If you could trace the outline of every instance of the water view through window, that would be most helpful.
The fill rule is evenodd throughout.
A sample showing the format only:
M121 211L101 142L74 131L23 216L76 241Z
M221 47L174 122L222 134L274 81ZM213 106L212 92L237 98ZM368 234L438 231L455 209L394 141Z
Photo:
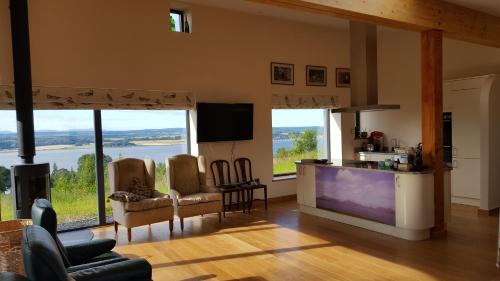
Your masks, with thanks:
M325 110L319 109L276 109L272 111L273 153L273 175L291 174L296 172L295 161L304 159L327 158L327 138Z
M59 230L98 224L97 189L95 163L95 140L93 110L36 110L34 114L35 124L36 148L35 163L49 162L51 166L52 202L58 216ZM120 158L129 157L142 159L146 158L153 159L157 165L157 188L164 192L168 190L165 175L165 158L178 154L187 153L186 111L142 111L138 110L128 111L102 111L102 117L105 175L105 195L109 196L109 181L107 177L107 163ZM2 220L13 219L12 198L10 192L10 166L21 163L17 150L15 111L0 111L0 174L1 212ZM106 202L106 215L111 216L110 204Z
M123 158L151 159L155 161L156 167L156 189L164 193L168 193L168 186L166 178L166 174L165 159L178 154L184 154L188 153L187 146L186 111L176 111L172 110L166 111L142 111L138 110L130 111L126 110L120 111L111 110L102 112L103 140L104 149L105 187L106 199L109 194L109 181L107 169L107 165L110 161ZM106 215L109 221L112 215L111 204L109 200L106 200Z

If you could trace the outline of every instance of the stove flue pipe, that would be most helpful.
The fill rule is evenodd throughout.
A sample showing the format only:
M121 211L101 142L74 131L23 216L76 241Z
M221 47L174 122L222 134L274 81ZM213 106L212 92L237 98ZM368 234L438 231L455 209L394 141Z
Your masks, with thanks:
M25 164L33 164L35 153L35 136L34 129L33 106L31 70L29 34L28 9L28 0L10 0L10 14L11 22L12 44L13 58L14 76L15 94L17 127L18 154L22 159Z

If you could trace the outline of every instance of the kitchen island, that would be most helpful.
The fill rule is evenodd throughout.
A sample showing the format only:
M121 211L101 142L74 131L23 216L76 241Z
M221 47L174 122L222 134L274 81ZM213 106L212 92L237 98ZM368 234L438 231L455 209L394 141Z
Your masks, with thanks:
M354 161L334 161L330 164L297 163L297 198L301 212L322 217L408 240L424 240L430 238L430 230L434 225L434 175L432 170L426 170L418 172L402 172L378 167L377 163ZM450 214L450 197L451 187L449 171L445 171L445 220L449 222Z

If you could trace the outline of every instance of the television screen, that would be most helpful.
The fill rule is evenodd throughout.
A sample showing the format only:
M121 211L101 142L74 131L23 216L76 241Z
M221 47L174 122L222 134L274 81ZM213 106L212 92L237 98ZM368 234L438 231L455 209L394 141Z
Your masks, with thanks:
M197 143L206 142L228 141L249 140L253 139L253 104L233 104L211 103L197 103Z

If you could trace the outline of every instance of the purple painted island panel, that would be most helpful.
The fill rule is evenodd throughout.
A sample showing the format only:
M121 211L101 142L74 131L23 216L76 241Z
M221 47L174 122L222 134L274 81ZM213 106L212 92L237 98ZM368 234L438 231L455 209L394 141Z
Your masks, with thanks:
M395 225L395 177L393 173L355 169L316 166L316 202L317 208L325 209L354 216L379 222L390 225Z

